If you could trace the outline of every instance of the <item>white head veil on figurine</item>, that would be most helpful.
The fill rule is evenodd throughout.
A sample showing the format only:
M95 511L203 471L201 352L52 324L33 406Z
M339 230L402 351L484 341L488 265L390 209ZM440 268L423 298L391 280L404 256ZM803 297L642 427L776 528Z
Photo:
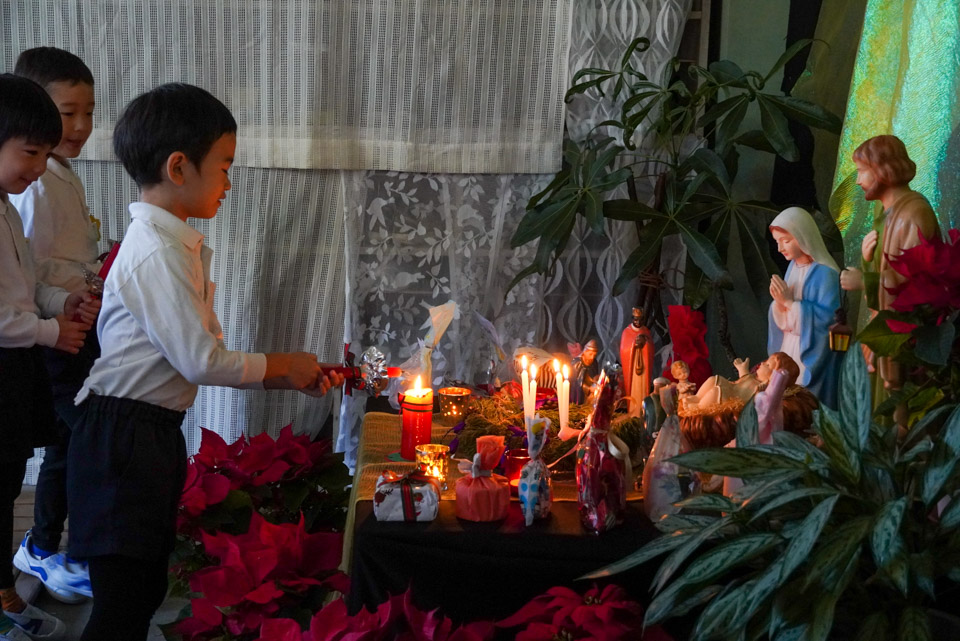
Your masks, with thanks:
M833 321L835 311L840 305L839 268L827 250L816 223L810 213L798 206L783 210L772 222L770 228L778 245L778 249L790 262L784 278L774 275L771 279L770 292L773 299L768 316L768 353L785 352L800 366L801 371L797 382L805 386L819 398L820 402L832 408L837 408L837 390L840 360L837 353L831 351L828 344L829 328Z

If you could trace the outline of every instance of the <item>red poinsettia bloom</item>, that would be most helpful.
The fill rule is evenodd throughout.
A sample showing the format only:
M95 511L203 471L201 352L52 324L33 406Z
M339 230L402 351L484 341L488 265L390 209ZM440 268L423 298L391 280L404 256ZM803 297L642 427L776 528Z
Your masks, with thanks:
M306 636L301 630L300 626L295 620L280 618L278 619L268 619L263 622L260 629L260 636L256 641L304 641Z
M622 639L642 639L651 641L663 638L669 639L661 629L655 627L647 630L640 636L643 625L643 611L639 604L632 600L620 587L611 584L601 589L595 586L582 595L566 587L555 587L535 598L510 617L497 623L499 627L527 626L528 633L545 633L549 628L558 633L562 630L572 639L585 638L612 641ZM532 623L549 624L549 627L539 626L533 627ZM541 637L529 636L531 640Z
M901 312L912 312L923 306L928 306L940 316L938 323L952 310L960 308L960 230L952 228L949 232L949 242L945 242L937 235L929 240L920 235L920 245L904 250L898 257L890 257L890 266L906 279L902 284L887 290L896 297L891 305L894 310Z
M896 333L908 334L918 327L918 325L904 321L888 318L885 322L890 330Z
M187 474L181 499L181 505L187 515L196 516L202 513L208 506L217 504L225 499L231 488L230 480L220 474L203 472L199 466L189 465L187 469Z
M670 366L674 360L681 360L687 363L690 370L689 379L699 386L711 375L712 371L708 359L709 352L705 340L707 330L703 314L699 311L693 310L688 306L668 306L668 325L670 337L673 345L673 355L662 375L671 380L675 380L670 371Z

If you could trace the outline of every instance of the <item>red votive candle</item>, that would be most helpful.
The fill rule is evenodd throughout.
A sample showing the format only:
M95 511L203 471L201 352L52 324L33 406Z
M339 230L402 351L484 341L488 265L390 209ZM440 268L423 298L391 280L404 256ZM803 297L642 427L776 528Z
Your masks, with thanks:
M406 391L401 402L401 415L402 427L400 456L407 460L416 460L416 446L431 442L431 437L433 402L433 392L431 388L420 388L420 380L418 376L414 388Z
M530 459L528 452L525 448L512 449L507 451L505 457L505 476L508 480L510 485L511 495L518 496L518 487L521 471L523 467Z

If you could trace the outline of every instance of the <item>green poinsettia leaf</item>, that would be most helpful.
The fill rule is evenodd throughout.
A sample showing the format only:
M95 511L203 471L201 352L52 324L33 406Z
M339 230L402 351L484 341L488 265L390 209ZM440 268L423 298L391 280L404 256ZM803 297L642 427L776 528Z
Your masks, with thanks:
M921 325L911 333L916 339L914 353L918 358L935 365L946 365L955 336L955 327L953 323L945 322L938 325Z
M876 315L857 335L856 339L867 346L879 356L897 356L910 339L910 334L897 333L890 329L886 322L889 319L896 320L896 313L888 310L883 310Z

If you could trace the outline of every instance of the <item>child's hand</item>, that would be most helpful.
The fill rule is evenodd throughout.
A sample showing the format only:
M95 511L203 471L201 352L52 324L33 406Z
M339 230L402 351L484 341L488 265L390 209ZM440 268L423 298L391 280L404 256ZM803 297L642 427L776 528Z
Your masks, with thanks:
M332 388L341 386L345 382L345 377L341 374L335 371L329 371L325 373L322 371L316 382L315 386L308 388L304 388L299 390L308 395L318 397L325 395ZM321 367L332 368L337 365L325 364L321 364Z
M56 317L59 325L59 333L57 341L54 348L72 354L77 354L84 343L85 337L85 331L89 326L82 323L70 320L64 315L60 315Z
M101 301L97 298L86 292L76 292L71 294L67 299L64 306L64 315L74 321L84 324L84 329L90 329L95 323L101 307Z

